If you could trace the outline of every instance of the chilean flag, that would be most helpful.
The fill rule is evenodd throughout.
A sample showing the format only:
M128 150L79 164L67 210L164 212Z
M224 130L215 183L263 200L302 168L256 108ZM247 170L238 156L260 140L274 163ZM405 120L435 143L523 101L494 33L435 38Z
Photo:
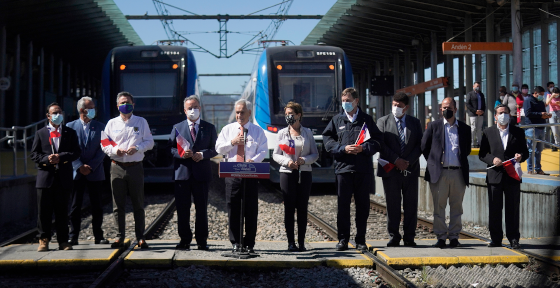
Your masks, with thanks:
M56 129L49 127L48 128L50 133L49 137L49 141L50 145L53 145L52 138L57 138L61 136L61 135ZM54 129L52 132L51 129Z
M181 135L180 134L176 127L175 128L175 134L177 145L178 152L180 157L183 157L185 151L189 150L190 146L190 143Z
M508 175L518 181L521 181L522 174L523 174L519 163L513 159L513 158L509 160L502 163Z
M294 140L288 140L284 139L279 142L279 146L281 150L290 155L295 155L295 144Z
M387 173L391 171L394 167L397 167L394 164L390 163L387 161L381 158L378 158L378 162Z
M355 145L360 145L371 138L369 132L367 125L364 123L360 132L359 137L358 137Z
M115 142L103 131L101 131L101 142L100 142L103 147L106 147L110 145L114 147L115 146L117 146L116 142Z

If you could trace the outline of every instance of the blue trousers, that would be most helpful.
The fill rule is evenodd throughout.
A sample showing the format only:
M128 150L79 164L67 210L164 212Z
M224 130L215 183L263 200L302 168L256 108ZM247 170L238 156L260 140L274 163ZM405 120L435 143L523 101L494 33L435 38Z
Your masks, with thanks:
M532 140L527 139L527 144L529 152L529 157L527 160L527 167L528 171L532 171L533 166L534 164L535 171L541 170L541 152L544 146L542 142L537 142L535 152L534 159L531 157L533 142ZM525 136L540 139L544 139L544 128L533 128L525 130Z

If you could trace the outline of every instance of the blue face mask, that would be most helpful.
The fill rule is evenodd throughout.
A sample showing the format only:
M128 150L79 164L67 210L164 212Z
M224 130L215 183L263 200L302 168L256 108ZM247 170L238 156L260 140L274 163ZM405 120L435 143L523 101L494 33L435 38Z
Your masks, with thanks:
M124 104L119 105L118 110L123 114L128 114L132 113L133 109L133 105L131 104L126 103Z
M93 119L96 115L96 110L94 109L87 109L87 113L86 117L90 119Z
M350 112L354 109L353 102L342 102L342 106L343 108L346 112Z
M518 92L519 88L517 86L513 86L512 89L513 92Z
M51 116L51 120L53 124L58 125L60 125L63 121L63 115L61 114L52 114Z
M538 95L537 99L539 100L537 101L543 101L544 97L543 95Z

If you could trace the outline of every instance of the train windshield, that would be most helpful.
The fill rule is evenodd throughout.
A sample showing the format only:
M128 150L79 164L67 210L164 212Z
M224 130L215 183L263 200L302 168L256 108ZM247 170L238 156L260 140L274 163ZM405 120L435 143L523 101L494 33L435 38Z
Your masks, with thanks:
M293 101L300 103L306 116L311 116L315 114L322 116L329 112L336 113L338 105L332 101L336 101L336 78L335 63L324 62L296 63L291 62L289 63L276 63L277 79L277 95L275 95L275 104L274 106L275 114L284 114L284 108L288 102Z
M127 91L134 95L135 105L135 111L166 111L173 110L175 105L175 98L177 95L178 69L173 67L174 63L138 63L120 64L119 78L120 82L120 91Z

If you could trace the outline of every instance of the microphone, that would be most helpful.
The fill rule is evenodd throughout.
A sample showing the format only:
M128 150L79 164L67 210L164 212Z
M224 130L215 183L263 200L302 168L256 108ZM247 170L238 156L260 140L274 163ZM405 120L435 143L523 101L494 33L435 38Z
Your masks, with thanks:
M246 145L245 145L247 141L247 139L248 129L246 128L243 129L244 143L244 155L243 159L245 163L247 161L245 161L246 159Z

